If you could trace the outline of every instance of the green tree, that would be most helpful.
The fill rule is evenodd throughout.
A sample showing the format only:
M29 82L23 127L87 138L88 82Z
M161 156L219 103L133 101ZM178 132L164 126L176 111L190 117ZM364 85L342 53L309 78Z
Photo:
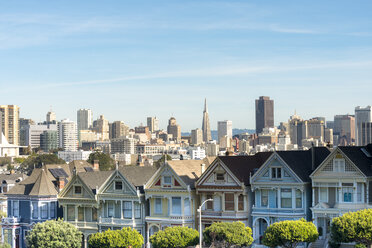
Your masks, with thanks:
M332 242L338 244L343 242L344 243L357 242L355 243L363 245L367 247L372 247L372 209L366 209L355 212L350 212L343 215L339 217L333 219L331 226L331 234Z
M115 161L107 154L100 152L94 152L92 153L91 153L87 161L88 162L92 164L94 163L94 160L98 160L99 162L99 166L100 170L104 171L111 170L115 169Z
M223 243L224 247L239 246L249 246L253 242L252 231L250 227L246 227L243 222L215 222L210 226L205 229L203 233L204 241L209 244Z
M82 243L82 234L76 227L69 223L63 221L61 218L57 220L51 220L36 224L26 237L27 247L34 248L42 247L51 248L80 248Z
M108 230L104 232L93 234L90 238L88 242L90 248L125 248L130 246L133 248L141 248L144 243L143 237L137 230L127 227L120 230Z
M30 172L33 170L34 166L37 168L38 168L42 166L42 164L66 164L66 163L63 159L57 158L59 157L55 154L44 154L38 155L34 154L30 156L25 160L23 162L21 165L23 171Z
M318 233L316 227L312 222L308 222L303 219L298 220L284 221L274 223L268 227L264 234L262 242L265 245L269 247L275 247L279 246L287 248L292 248L296 247L299 243L306 242L315 242L318 237Z
M199 238L199 232L194 229L187 227L183 227L177 226L175 227L169 227L164 230L159 231L150 237L150 242L154 248L183 248L191 246L198 244Z
M164 155L158 160L154 162L154 165L158 167L164 164L165 158L168 160L166 161L171 160L172 160L172 157L170 155L166 154Z

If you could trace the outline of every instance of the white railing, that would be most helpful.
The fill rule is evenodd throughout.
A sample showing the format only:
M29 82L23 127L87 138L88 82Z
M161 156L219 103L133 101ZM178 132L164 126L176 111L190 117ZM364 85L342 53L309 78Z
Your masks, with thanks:
M106 224L131 224L133 223L133 219L123 219L115 218L111 217L107 218L100 217L99 219L99 223Z

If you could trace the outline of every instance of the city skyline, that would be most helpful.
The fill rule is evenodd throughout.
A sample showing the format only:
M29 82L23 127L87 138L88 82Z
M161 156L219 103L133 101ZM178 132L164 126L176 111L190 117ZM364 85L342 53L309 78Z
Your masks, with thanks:
M6 2L0 4L0 26L4 33L0 38L0 74L1 104L12 104L20 106L20 117L43 121L51 105L59 120L66 118L76 121L76 111L81 108L91 108L96 120L102 113L110 121L122 120L131 127L146 123L146 116L157 116L160 121L160 128L165 129L169 118L174 115L184 131L200 128L204 98L208 99L211 129L216 130L218 121L228 119L234 123L234 128L255 128L255 114L254 99L265 94L275 101L275 125L288 120L295 110L304 120L316 116L323 116L330 121L336 115L353 114L356 106L370 106L372 67L372 24L369 14L372 2L359 0L357 4L346 1L338 1L337 5L318 1L296 3L287 1L250 2L236 1L191 1L179 3L167 1L153 2L117 2L111 5L91 0L88 5L82 2L47 3L40 1L18 1L17 4Z

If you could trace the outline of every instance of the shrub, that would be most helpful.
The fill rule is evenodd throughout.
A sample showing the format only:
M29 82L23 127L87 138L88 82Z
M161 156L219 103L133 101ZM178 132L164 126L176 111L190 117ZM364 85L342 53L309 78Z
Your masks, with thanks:
M194 229L187 227L182 227L178 226L176 227L169 227L164 230L159 231L150 237L150 242L154 248L182 248L191 246L195 246L199 241L199 232Z
M204 230L204 238L205 242L209 244L218 242L223 243L228 247L235 245L236 246L249 246L253 241L251 228L247 227L241 222L215 222Z
M130 246L133 248L141 248L144 243L143 237L137 230L127 227L120 230L108 230L104 232L93 234L90 238L88 242L90 248L122 248Z

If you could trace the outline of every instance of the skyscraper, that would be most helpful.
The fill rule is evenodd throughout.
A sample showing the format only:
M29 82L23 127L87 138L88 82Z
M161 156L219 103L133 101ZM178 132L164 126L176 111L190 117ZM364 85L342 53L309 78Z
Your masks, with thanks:
M8 141L10 144L19 145L19 107L16 105L0 105L0 112L2 113L1 117L2 127L2 131L5 137Z
M128 135L129 129L129 127L122 121L114 121L114 122L109 124L109 138L112 139L122 137Z
M336 145L340 145L340 141L345 140L346 142L345 146L346 145L351 145L355 140L355 117L352 115L347 115L335 115L334 118L334 124L333 131L334 135L338 136L339 140L334 141Z
M100 118L93 122L94 129L97 133L101 134L100 139L101 141L108 140L109 140L109 122L104 117L104 115L100 115Z
M197 129L191 130L191 144L194 145L198 145L202 143L203 141L203 139L202 130L198 128Z
M93 117L92 110L88 109L79 109L77 112L77 122L78 130L86 130L92 128L93 121Z
M230 138L232 138L232 121L228 120L224 120L226 121L218 121L218 140L220 143L221 138L226 136Z
M362 134L361 130L362 128L362 124L365 123L372 122L372 113L371 115L372 107L370 106L365 107L367 108L362 108L359 106L358 105L355 109L355 129L356 145L362 145Z
M209 116L207 106L207 101L205 98L205 101L203 115L202 129L203 135L203 141L207 143L208 141L212 140L211 133L209 118Z
M46 116L46 120L47 124L51 123L55 123L56 121L56 114L54 112L50 111L49 111Z
M177 125L176 119L173 117L172 117L169 119L169 123L167 129L168 134L172 134L173 136L173 140L177 142L180 142L181 140L181 129L180 125Z
M268 127L274 127L274 101L269 99L271 98L270 97L264 96L260 96L259 99L255 99L256 119L256 133L258 134L262 132L263 128Z
M159 119L158 121L157 117L147 117L147 126L149 127L149 131L152 132L158 131L159 129Z
M70 119L65 119L58 123L58 137L59 147L64 149L64 151L77 151L78 146L77 131L77 126L75 122L68 120Z

